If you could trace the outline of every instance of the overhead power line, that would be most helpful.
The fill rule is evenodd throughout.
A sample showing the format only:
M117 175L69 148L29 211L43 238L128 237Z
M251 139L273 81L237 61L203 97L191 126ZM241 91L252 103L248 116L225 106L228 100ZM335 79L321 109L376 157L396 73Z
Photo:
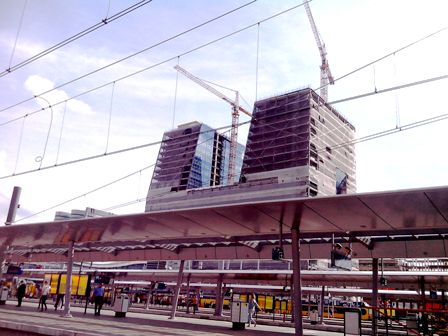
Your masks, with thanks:
M49 90L42 92L37 95L24 100L4 108L0 109L0 112L3 112L14 107L18 106L35 98L61 88L69 84L71 84L84 78L127 60L152 49L184 35L208 24L224 17L241 9L254 3L259 0L253 0L249 2L202 23L173 36L152 45L139 51L118 60L102 67L96 69L90 72L66 82L59 85ZM154 67L152 66L139 71L132 74L113 81L114 82L130 77L139 73L145 71ZM108 85L111 83L106 84L89 91L90 92ZM160 63L158 65L165 63L173 59L174 58L170 58L170 59Z
M448 78L448 74L431 78L417 81L388 88L379 90L375 89L374 91L354 96L338 100L333 101L328 104L332 105L353 100L363 98L374 95L380 94L410 87L429 83L435 81L446 79Z
M119 78L107 83L101 85L80 93L65 100L54 103L53 106L61 104L84 95L95 91L117 82L134 76L141 73L157 67L186 55L194 52L217 42L232 36L267 21L293 10L303 5L303 3L273 15L260 21L228 34L198 46L194 48L172 57ZM398 53L426 39L442 32L448 28L447 26L396 50L383 56L334 80L336 81L345 78L373 64ZM88 76L106 67L104 67L60 85L52 89L42 93L40 95L46 94L63 86ZM0 124L0 127L37 113L42 111L45 109L39 109L16 118L14 118ZM33 97L4 108L0 110L2 112L35 98ZM192 28L186 32L188 32L196 28ZM207 21L208 23L217 18ZM157 45L164 43L160 41ZM221 17L227 14L227 13L220 16ZM184 33L175 36L181 36L180 35ZM112 65L120 61L111 64Z
M408 48L426 40L427 39L436 35L448 29L448 26L446 26L425 36L414 41L400 48L381 57L362 66L335 79L334 78L334 82L338 81L347 77L359 71L377 63L391 56L395 55L400 52L403 51ZM328 84L315 89L317 90L315 91L319 90L324 87L330 85Z
M405 131L422 126L444 120L448 119L448 113L437 116L412 123L396 128L386 130L359 138L351 141L338 144L331 147L333 149L335 149L349 145L359 143L376 139L382 137ZM118 204L102 209L104 211L109 211L120 208L132 205L138 203L146 201L152 197L142 197L122 203ZM318 150L319 153L328 151L326 147Z
M48 48L33 56L1 72L0 73L0 78L31 63L45 56L66 45L102 27L111 22L116 20L129 13L153 1L151 0L143 0L115 14L110 17L106 17L96 24L66 39L49 48Z
M375 133L349 141L334 145L329 148L335 149L375 139L400 132L406 131L412 129L430 124L448 119L448 112L437 116L421 120L398 127L393 128L385 130ZM325 152L327 148L319 148L317 152Z
M368 141L400 132L402 132L430 124L448 119L448 112L437 116L425 119L395 128L389 129L349 141L341 143L331 146L331 149L335 149L350 145ZM16 221L17 222L30 218L70 202L107 187L113 184L123 180L142 171L155 166L155 163L150 165L108 183L65 201L38 212L22 218ZM76 160L57 165L45 167L40 169L31 170L14 175L2 176L0 179L36 172L44 169L48 169L93 159L106 156L104 154ZM163 141L159 141L148 144L124 149L106 154L110 155L163 143ZM109 210L137 203L149 199L147 197L112 206L105 210ZM228 125L215 129L218 130L229 129L232 125ZM325 148L319 148L318 152L324 152L328 150L326 146ZM249 121L238 124L238 127L251 122ZM211 132L210 129L206 131L198 132L201 134ZM191 137L190 133L184 137Z
M0 176L0 180L4 179L36 172L50 169L69 165L82 162L100 158L114 155L148 147L161 144L163 141L158 141L136 146L126 148L106 153L99 154L95 155L74 160L68 161L61 163L57 163L53 165L41 167L37 168L39 169L34 169L8 175ZM213 130L213 131L227 129L233 127L230 125L220 127ZM250 121L246 121L238 124L240 126L250 123ZM200 134L204 133L211 132L211 130L205 130L207 131L200 132ZM190 134L184 136L189 138Z
M18 220L15 221L16 223L43 213L61 206L78 199L83 197L100 190L110 186L114 184L130 177L134 175L150 168L154 166L156 164L152 164L150 165L142 168L134 172L128 174L115 180L86 192L79 195L71 198L65 201L59 203L40 211L27 216L23 217Z
M154 142L141 145L118 150L106 153L99 154L83 158L65 162L49 166L42 167L38 169L34 169L8 175L0 176L0 180L8 178L27 174L39 171L73 164L81 162L122 153L148 147L155 145L161 144L161 140L156 142ZM395 89L401 89L407 87L424 84L429 82L448 78L448 74L430 79L423 80L386 89L380 90L376 92L364 94L362 95L339 100L331 103L338 103L349 100L363 98L375 94L379 94L391 91ZM25 117L45 109L43 108L31 113L25 115ZM247 124L251 122L249 121L241 123L239 123L237 127ZM231 127L230 125L216 129L219 130L225 129ZM403 126L399 128L400 131L405 130L407 126ZM359 142L363 142L358 140L354 140L354 143ZM6 123L0 124L0 125L1 127ZM59 104L58 102L52 106ZM443 120L445 115L442 115L443 119ZM433 122L440 120L430 121ZM341 145L350 144L348 143L344 144ZM335 146L341 146L340 144ZM69 99L73 99L73 97Z
M47 208L43 210L37 212L21 218L21 219L14 221L17 222L22 221L56 208L93 193L108 187L114 184L124 180L141 172L155 166L157 164L155 163L147 166L112 181L76 196ZM197 144L199 145L211 140L214 138L214 130L206 130L208 131L197 132L200 134L206 133L213 132L212 136ZM188 138L192 135L190 134L182 136L178 138L186 137L184 138ZM170 192L165 192L167 193L156 195L159 196L166 194ZM148 197L145 198L140 200L148 199ZM114 210L112 208L108 210ZM105 208L101 210L106 210ZM135 201L131 201L132 203Z

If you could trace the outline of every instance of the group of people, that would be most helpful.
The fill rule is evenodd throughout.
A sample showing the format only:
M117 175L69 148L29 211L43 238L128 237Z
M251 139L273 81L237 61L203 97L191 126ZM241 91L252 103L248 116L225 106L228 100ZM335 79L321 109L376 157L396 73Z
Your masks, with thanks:
M51 288L47 281L44 281L44 283L41 290L40 291L40 296L39 300L38 309L39 310L43 311L45 306L45 310L47 310L47 304L46 302L50 293ZM26 285L25 281L21 280L17 288L16 297L17 295L17 307L21 307L24 298L26 293Z
M94 309L95 315L99 316L104 302L104 289L102 284L99 284L93 291ZM51 287L46 279L43 284L42 288L38 288L38 297L40 293L38 306L38 310L43 311L44 309L47 310L47 300L50 294ZM26 282L23 280L18 283L16 294L17 300L17 307L21 307L23 300L26 294L26 288L27 290ZM55 300L54 309L57 310L58 306L62 309L64 302L64 294L58 293Z
M99 284L93 291L92 298L94 302L94 315L99 316L104 302L104 288L102 284ZM248 307L248 316L247 325L250 327L252 323L256 326L256 322L254 316L257 311L261 309L255 298L253 294L249 296ZM44 309L47 310L47 299L50 294L51 288L48 281L44 281L42 288L38 306L38 310L43 311ZM24 296L25 298L26 288L26 283L22 280L18 285L16 294L17 298L17 307L21 307ZM60 303L62 309L64 302L64 294L58 294L54 305L55 311ZM193 308L193 313L196 313L198 306L198 300L196 296L193 296L190 302Z

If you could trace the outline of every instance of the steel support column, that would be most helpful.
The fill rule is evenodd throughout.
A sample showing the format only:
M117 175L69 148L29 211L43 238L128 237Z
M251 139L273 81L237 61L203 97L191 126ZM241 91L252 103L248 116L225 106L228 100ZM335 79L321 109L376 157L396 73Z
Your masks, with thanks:
M325 324L323 323L324 311L324 299L325 291L325 287L323 284L322 289L321 295L320 310L320 324Z
M215 309L214 316L221 316L222 314L222 308L223 304L222 299L222 295L223 279L224 275L221 273L220 272L218 279L217 287L216 290Z
M74 247L74 243L75 242L71 241L68 248L67 255L68 260L67 261L67 272L66 277L65 296L65 300L64 309L62 317L71 318L72 316L70 312L71 291L72 285L72 273L73 267Z
M442 310L445 310L446 301L445 296L445 289L441 289L441 296L442 306Z
M293 312L294 319L295 335L303 336L302 306L301 274L300 263L301 265L300 252L299 229L299 225L294 225L291 230L292 234L292 249L293 271L293 296L294 314Z
M150 288L148 292L147 299L145 305L145 309L147 310L149 309L150 299L152 296L152 289Z
M188 273L187 280L187 286L186 293L187 291L186 300L186 313L189 314L190 310L190 301L191 303L190 296L190 287L191 273Z
M181 286L182 286L182 281L184 266L185 260L181 260L178 274L177 283L174 294L172 304L172 309L171 314L169 318L171 319L175 319L177 310L178 300L179 295Z
M421 276L420 279L420 286L422 305L422 309L424 310L426 309L426 305L425 286L425 280L424 276ZM428 316L429 315L425 312L422 312L422 319L421 317L422 323L423 335L429 335Z
M19 202L21 191L21 187L15 186L13 190L13 193L11 198L10 205L5 225L10 225L15 222L16 213L18 208L19 208Z
M377 335L377 319L378 315L377 311L378 303L378 258L373 258L372 261L372 305L375 309L372 309L372 335Z
M5 255L4 250L0 249L0 280L2 279L3 275L3 268L5 261Z

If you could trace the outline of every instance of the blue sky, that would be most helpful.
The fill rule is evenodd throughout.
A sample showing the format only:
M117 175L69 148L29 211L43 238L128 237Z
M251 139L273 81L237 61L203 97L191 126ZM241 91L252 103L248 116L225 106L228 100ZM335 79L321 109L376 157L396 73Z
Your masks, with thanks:
M81 158L161 140L163 132L181 123L198 120L217 128L231 123L230 106L186 78L179 76L176 96L175 59L152 69L53 107L53 120L50 128L51 111L47 109L0 127L0 175L5 176ZM0 78L0 110L123 58L250 1L155 0L141 8L26 66ZM179 58L179 64L197 76L239 91L251 109L256 94L261 98L308 86L318 88L320 58L304 8L300 7L285 14L225 39ZM447 1L313 0L310 5L319 30L325 42L332 74L337 78L417 39L446 26ZM358 192L447 185L448 158L443 154L447 142L447 120L356 145ZM16 64L104 19L135 3L131 1L32 0L27 2L14 53L13 49L25 0L2 0L0 7L0 71ZM51 207L155 163L158 145L143 149L25 175L0 179L0 213L4 222L13 186L23 187L18 219ZM224 18L93 75L0 113L0 124L48 106L45 99L54 104L127 75L184 53L189 50L300 4L301 0L260 0ZM410 82L447 74L448 30L437 35L342 80L329 88L330 101ZM355 126L360 137L448 112L444 104L447 80L335 105ZM54 212L89 207L104 209L145 197L152 173L152 169L146 169L121 182L20 222L52 221ZM142 212L144 202L111 210L116 213ZM248 128L240 129L240 142L245 143ZM256 83L257 39L259 32L258 79ZM46 150L42 162L35 161Z

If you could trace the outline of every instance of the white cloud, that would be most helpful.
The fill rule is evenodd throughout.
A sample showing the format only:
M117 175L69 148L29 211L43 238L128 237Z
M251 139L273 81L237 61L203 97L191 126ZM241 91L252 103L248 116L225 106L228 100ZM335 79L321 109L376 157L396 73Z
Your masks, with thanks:
M108 144L108 151L160 140L164 131L173 125L198 120L216 127L230 124L230 106L190 80L179 75L175 110L174 99L176 81L175 60L115 83L113 97L111 84L58 105L54 104L180 54L196 46L238 29L297 3L291 0L279 2L259 2L223 20L96 73L46 94L0 116L1 123L29 108L48 107L47 99L53 106L54 118L50 131L48 109L21 122L11 123L0 130L0 175L11 174L17 157L17 172L39 167L34 158L42 152L49 134L44 166L102 153ZM259 53L257 58L257 27L181 57L179 61L183 67L197 76L237 90L251 104L255 96L256 61L258 61L258 99L307 85L318 86L320 57L303 7L260 25ZM183 30L194 23L202 22L221 10L205 1L199 0L184 6L183 15L171 4L151 8L138 19L114 23L56 51L1 79L6 83L0 93L0 102L5 106L49 90L113 62ZM427 6L406 2L342 0L338 2L313 2L311 6L319 30L326 44L330 65L334 76L338 77L428 33L445 20L446 6L445 1L433 1ZM357 145L359 191L367 191L440 184L446 182L447 161L442 154L447 141L443 126L428 125L419 132L409 132ZM23 186L22 202L25 209L38 211L126 174L156 160L158 145L133 155L121 155L8 179L0 180L0 204L6 207L14 184ZM445 33L375 65L339 81L329 89L330 100L342 98L394 85L443 74L448 50L442 40L447 38ZM42 9L44 2L36 0L34 15L40 29L23 27L12 65L38 53L97 19L95 3L86 2L74 21L71 8L79 9L79 2L69 0L62 6L52 4ZM357 137L395 127L397 105L394 92L334 105L358 129ZM443 97L443 81L398 92L399 113L402 124L443 113L438 97ZM129 182L97 194L93 194L29 220L51 219L54 211L88 206L105 207L136 198L138 186L145 193L152 176L148 173L132 186ZM0 61L8 64L17 28L9 10L3 14L4 33L0 38ZM244 142L248 126L239 132L240 141ZM9 7L16 7L16 1L9 0ZM57 11L60 20L50 20ZM383 15L385 5L391 10Z
M84 114L87 115L91 115L94 113L90 105L80 100L74 99L73 99L67 102L67 108L76 113Z
M25 88L29 91L34 95L39 97L35 98L41 107L48 107L48 103L55 104L66 100L70 98L68 94L64 91L59 89L53 90L55 86L54 82L46 78L39 75L32 75L27 78L24 84ZM91 115L94 113L92 108L86 103L78 99L70 99L67 103L67 107L73 112L87 115ZM43 95L40 94L51 90L52 91Z
M28 78L25 82L25 88L30 91L31 91L32 94L37 95L43 92L50 90L54 88L54 83L48 79L45 78L38 75L32 75L28 77Z

